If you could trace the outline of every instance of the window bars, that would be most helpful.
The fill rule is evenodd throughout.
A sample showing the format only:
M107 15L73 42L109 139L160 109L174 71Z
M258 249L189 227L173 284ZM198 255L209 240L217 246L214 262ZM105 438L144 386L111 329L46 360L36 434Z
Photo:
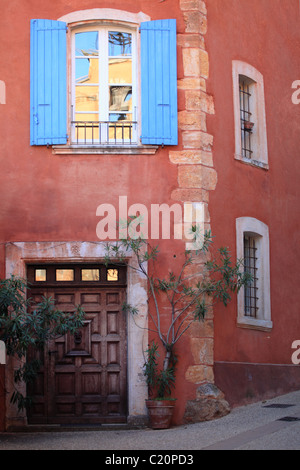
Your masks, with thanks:
M244 291L244 298L245 316L249 316L257 319L258 305L258 286L257 288L258 280L257 255L256 239L252 237L246 236L244 238L244 260L245 272L252 274L252 282L245 286Z
M122 121L71 121L72 128L75 133L73 136L73 143L84 145L126 145L136 144L134 136L137 124L137 121L127 121Z
M253 123L251 122L251 118L252 114L250 110L251 99L250 86L244 79L240 79L239 87L240 97L240 108L241 130L242 156L251 159L253 154L252 147L252 131Z

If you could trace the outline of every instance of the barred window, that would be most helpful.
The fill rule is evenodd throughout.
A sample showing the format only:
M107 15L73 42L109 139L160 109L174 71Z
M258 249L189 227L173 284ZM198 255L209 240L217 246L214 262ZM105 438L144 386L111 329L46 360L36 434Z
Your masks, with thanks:
M251 282L241 288L237 296L237 325L240 327L257 329L267 331L271 329L273 325L271 317L270 278L270 265L269 232L268 226L262 222L254 218L248 217L241 217L236 220L237 260L243 260L245 271L251 274L252 278Z
M265 104L264 91L264 82L263 75L251 65L241 61L234 60L232 63L233 87L234 121L234 125L235 147L234 158L244 163L264 169L268 169L268 153Z
M244 261L245 271L251 274L252 278L251 283L246 286L244 290L244 297L245 315L250 317L257 318L258 308L258 279L257 252L256 241L254 237L244 236Z
M242 155L243 157L251 159L253 154L253 137L252 139L253 128L255 124L253 120L253 114L251 110L253 106L252 99L252 90L253 82L246 77L240 75L239 78L240 109L241 129L241 143Z

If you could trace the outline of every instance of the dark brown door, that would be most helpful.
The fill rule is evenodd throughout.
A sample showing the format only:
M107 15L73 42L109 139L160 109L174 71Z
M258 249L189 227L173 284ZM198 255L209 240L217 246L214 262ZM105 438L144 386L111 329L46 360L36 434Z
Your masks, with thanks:
M67 334L49 342L43 356L43 366L33 388L30 392L33 396L34 403L29 412L29 423L65 424L70 423L78 424L91 423L119 423L126 422L127 410L127 383L126 318L122 311L122 305L125 299L125 288L120 286L110 287L71 287L32 287L31 296L35 302L39 302L42 295L51 296L54 300L57 308L65 312L73 312L79 303L85 312L84 326L74 335Z

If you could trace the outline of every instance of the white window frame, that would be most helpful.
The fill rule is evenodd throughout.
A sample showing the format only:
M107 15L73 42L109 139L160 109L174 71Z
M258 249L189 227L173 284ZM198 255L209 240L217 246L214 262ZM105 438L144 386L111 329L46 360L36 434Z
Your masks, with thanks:
M235 151L234 158L244 163L267 170L269 168L268 159L267 133L266 122L264 83L263 75L259 71L249 64L238 60L232 60L233 91L234 121L235 145ZM240 111L240 98L239 85L241 76L245 77L250 86L251 94L251 103L252 121L255 123L252 131L252 146L253 154L252 158L247 158L242 155L241 128Z
M136 121L137 125L133 127L132 132L133 132L131 141L117 142L118 145L122 145L131 144L136 145L138 142L139 129L140 121L137 114L139 93L138 90L137 67L137 27L125 27L118 24L110 23L108 24L102 22L91 25L81 25L71 29L71 81L70 85L71 93L71 117L70 121L74 121L75 109L75 64L76 60L75 55L75 35L80 32L97 31L99 44L99 64L99 111L92 114L98 114L99 121L109 121L109 98L108 94L109 89L108 72L108 35L110 31L114 31L128 33L132 34L132 121ZM75 128L71 127L70 137L72 145L76 144ZM105 140L95 145L102 145L111 146L115 145L115 141L109 142ZM79 146L87 145L91 145L91 142L84 143L79 141ZM106 135L106 128L105 128L102 134Z
M69 154L79 155L88 154L105 154L152 155L156 153L158 146L141 144L140 140L141 128L141 115L140 92L141 88L140 83L140 44L138 31L141 23L152 20L150 16L142 12L134 13L122 10L107 8L95 8L91 9L74 11L56 19L66 23L68 28L67 42L68 83L68 102L67 104L68 114L67 118L69 139L66 145L53 145L52 150L54 154L68 155ZM127 29L131 29L136 32L136 77L137 95L136 99L137 103L137 143L129 145L73 145L70 141L71 128L70 123L72 119L71 111L72 95L72 79L71 75L72 67L71 46L72 32L77 27L83 27L90 25L110 25Z
M241 327L263 330L268 330L272 329L273 325L271 318L270 280L270 260L269 237L269 230L267 225L257 219L249 217L241 217L236 219L236 234L237 260L244 259L244 236L247 235L255 238L257 251L257 259L258 279L257 283L258 291L258 299L257 304L258 308L257 317L255 318L245 315L244 287L241 288L237 296L237 306L238 312L237 321L237 325Z

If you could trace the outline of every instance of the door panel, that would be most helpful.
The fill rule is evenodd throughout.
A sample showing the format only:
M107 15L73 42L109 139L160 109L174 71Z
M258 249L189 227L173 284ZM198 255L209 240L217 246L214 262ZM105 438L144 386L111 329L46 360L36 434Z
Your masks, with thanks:
M68 334L54 339L48 344L43 357L44 363L34 387L31 392L34 398L34 405L30 412L29 423L110 423L126 422L127 408L127 382L126 319L121 309L125 298L125 288L120 287L110 288L69 288L54 287L47 289L32 289L31 296L38 302L43 294L54 298L56 307L65 312L73 312L79 303L85 312L84 326L74 335Z

